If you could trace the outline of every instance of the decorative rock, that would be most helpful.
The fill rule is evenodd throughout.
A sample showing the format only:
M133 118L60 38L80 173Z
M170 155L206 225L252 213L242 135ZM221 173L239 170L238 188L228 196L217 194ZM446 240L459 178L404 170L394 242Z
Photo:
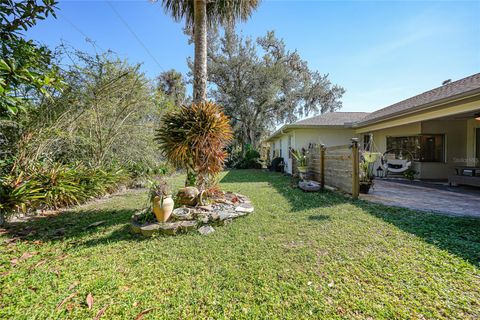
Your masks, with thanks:
M174 209L172 213L172 218L175 220L192 220L193 218L192 210L188 208L176 208L178 209Z
M181 229L187 232L193 230L195 230L197 226L197 221L182 221L180 227Z
M158 223L152 223L154 224L149 224L141 227L140 230L141 234L144 236L149 237L159 232L160 226Z
M213 206L211 205L207 205L203 206L200 206L197 208L201 209L205 211L213 211Z
M211 220L214 221L219 220L219 213L217 212L211 212L209 215Z
M238 217L238 214L234 212L222 211L220 212L219 213L219 220L222 221L229 219L232 219Z
M242 204L236 207L235 210L237 212L246 213L250 213L254 211L254 207L250 204L246 203L242 203Z
M203 224L207 224L209 221L209 215L204 213L202 213L197 215L197 220L203 223Z
M173 222L169 223L163 223L159 225L159 229L160 233L167 235L175 235L183 222Z
M176 200L178 204L182 205L186 205L193 206L197 204L199 195L200 193L198 189L194 187L184 187L186 188L182 188L178 191Z
M314 181L300 181L298 185L302 190L309 192L315 192L320 190L321 189L320 184Z
M213 227L209 226L203 226L198 229L198 232L203 235L207 235L212 233L216 230Z

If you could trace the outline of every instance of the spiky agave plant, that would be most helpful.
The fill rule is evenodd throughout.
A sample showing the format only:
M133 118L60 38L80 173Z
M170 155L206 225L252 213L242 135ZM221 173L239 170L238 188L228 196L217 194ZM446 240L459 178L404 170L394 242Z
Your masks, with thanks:
M197 176L196 184L200 191L204 190L209 180L213 182L215 177L222 170L226 155L225 148L232 138L232 130L228 118L219 106L211 102L190 105L188 106L183 106L168 113L162 117L162 125L156 132L155 140L159 143L163 155L174 165L186 169L188 173L194 172Z

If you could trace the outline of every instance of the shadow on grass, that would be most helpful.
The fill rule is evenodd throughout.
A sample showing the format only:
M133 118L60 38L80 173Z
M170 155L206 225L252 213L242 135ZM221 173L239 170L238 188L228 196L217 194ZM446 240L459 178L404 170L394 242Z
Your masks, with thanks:
M480 219L468 217L456 217L432 213L420 212L398 207L390 207L378 204L372 204L365 201L358 201L355 205L364 211L404 231L415 235L421 238L426 242L432 244L441 249L456 255L468 261L474 265L480 266Z
M31 241L40 240L46 242L51 242L71 240L76 241L99 232L101 230L119 225L125 225L122 232L115 232L108 237L105 241L115 241L120 240L133 239L127 229L127 223L135 210L131 209L117 209L107 210L86 210L64 211L52 216L34 218L30 220L10 223L6 226L7 235L13 238L17 237L23 240ZM92 244L96 241L92 240Z
M425 241L462 258L475 265L480 265L480 218L454 217L415 211L410 209L374 204L360 200L354 200L332 192L306 193L297 188L291 188L290 178L281 174L259 170L234 170L227 173L221 181L223 183L239 183L266 182L289 201L294 211L298 211L317 208L322 208L349 203L369 214L397 228L420 237ZM327 220L329 216L319 215L312 215L308 219L320 221Z

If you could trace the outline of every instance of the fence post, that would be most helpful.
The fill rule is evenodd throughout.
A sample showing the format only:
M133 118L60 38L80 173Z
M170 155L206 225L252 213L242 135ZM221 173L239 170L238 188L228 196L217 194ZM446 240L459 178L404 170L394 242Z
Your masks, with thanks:
M324 189L325 185L325 145L323 144L321 144L320 149L320 179L321 189Z
M358 138L353 138L351 139L352 143L352 198L354 199L358 199L359 193L360 182L359 179L359 155L358 142Z

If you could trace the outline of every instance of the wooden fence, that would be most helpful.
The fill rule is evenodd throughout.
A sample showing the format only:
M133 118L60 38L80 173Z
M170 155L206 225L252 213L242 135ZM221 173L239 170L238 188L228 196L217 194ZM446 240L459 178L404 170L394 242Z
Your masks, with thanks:
M316 146L310 147L308 151L307 161L308 165L308 175L310 179L319 182L323 188L325 185L333 187L345 192L351 194L353 198L358 198L359 190L359 156L358 141L352 138L352 144L332 147Z

